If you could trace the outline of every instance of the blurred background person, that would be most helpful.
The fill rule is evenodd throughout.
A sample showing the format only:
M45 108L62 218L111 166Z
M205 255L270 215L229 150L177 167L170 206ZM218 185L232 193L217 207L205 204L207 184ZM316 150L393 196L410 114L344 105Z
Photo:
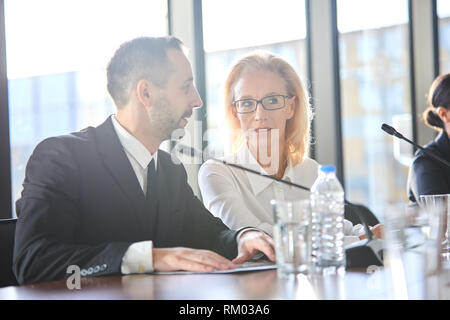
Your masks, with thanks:
M436 138L428 143L424 148L434 154L450 162L450 142L449 138L450 132L450 73L446 73L436 78L429 89L428 98L429 107L423 112L423 121L431 128L439 132ZM450 168L426 155L423 151L418 150L416 154L410 169L408 181L408 197L410 201L415 202L419 201L420 195L445 194L450 194Z

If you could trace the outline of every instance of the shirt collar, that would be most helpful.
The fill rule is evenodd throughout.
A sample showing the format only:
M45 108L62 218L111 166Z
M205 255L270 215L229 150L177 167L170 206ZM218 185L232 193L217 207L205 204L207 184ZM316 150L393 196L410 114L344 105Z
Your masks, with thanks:
M158 150L152 155L144 145L124 128L116 119L115 115L111 115L113 125L121 143L126 152L134 158L144 170L146 168L153 158L155 162L155 168L157 168L157 160Z
M252 154L245 143L244 144L237 153L236 158L237 163L245 167L259 172L263 174L267 175L267 172L261 167ZM247 176L253 192L256 196L259 194L273 183L276 183L276 181L269 178L257 175L246 171L245 173ZM284 180L292 181L294 178L294 171L291 165L290 159L288 158L287 166L284 174L283 179Z

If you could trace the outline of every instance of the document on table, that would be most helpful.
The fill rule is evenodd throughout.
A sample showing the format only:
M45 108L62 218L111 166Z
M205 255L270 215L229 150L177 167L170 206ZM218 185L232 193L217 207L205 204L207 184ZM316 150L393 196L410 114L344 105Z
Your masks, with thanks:
M161 275L176 274L225 274L241 272L258 271L276 269L276 263L269 261L248 261L241 264L237 264L234 269L230 270L215 270L212 272L201 272L185 271L163 272L154 272L153 274Z

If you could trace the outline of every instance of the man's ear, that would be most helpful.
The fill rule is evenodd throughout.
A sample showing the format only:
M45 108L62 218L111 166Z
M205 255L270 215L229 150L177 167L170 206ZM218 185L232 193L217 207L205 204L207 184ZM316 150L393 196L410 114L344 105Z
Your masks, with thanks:
M449 110L443 107L438 107L436 110L436 112L440 119L445 123L449 123L450 121L450 117Z
M136 86L136 93L138 101L145 107L149 107L153 104L154 96L154 91L153 84L146 80L139 80Z

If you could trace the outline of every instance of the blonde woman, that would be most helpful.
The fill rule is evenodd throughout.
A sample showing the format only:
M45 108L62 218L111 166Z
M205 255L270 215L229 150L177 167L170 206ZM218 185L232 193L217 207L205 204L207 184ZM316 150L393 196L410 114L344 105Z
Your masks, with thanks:
M297 74L288 62L268 52L256 52L242 58L235 63L225 82L225 118L231 137L230 146L233 154L223 157L228 161L270 175L297 183L311 188L317 176L318 163L307 156L310 139L310 123L312 116L307 90ZM273 223L273 216L269 200L276 199L295 200L309 198L309 193L248 172L210 160L203 164L199 172L199 184L205 206L231 229L237 229L244 226L255 226L272 235ZM345 229L347 235L352 233L352 224L346 220Z

